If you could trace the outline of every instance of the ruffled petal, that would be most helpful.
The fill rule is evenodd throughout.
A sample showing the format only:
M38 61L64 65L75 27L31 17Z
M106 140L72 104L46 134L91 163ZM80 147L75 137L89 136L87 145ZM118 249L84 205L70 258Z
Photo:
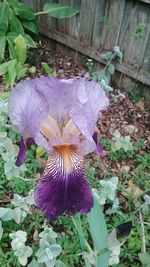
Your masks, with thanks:
M86 138L90 141L92 142L92 136L93 136L98 118L99 112L103 110L108 106L109 102L109 101L101 85L92 81L88 81L87 79L83 78L76 80L74 83L77 89L76 91L77 93L78 102L73 106L70 112L70 116L75 124Z
M84 213L88 213L93 205L93 199L90 187L87 181L85 173L83 166L83 158L76 153L72 153L71 157L72 167L71 169L65 170L64 163L60 154L56 152L52 152L54 153L49 157L46 168L42 177L39 181L35 193L35 199L37 205L49 219L54 220L58 218L61 214L65 213L69 215L74 215L79 212Z
M37 92L43 95L48 104L49 108L49 115L57 119L68 116L71 109L74 105L76 101L76 92L75 83L74 83L76 79L67 79L69 80L60 79L52 77L43 77L39 78L36 78L34 81L36 88Z
M90 141L88 139L84 138L80 141L80 144L78 148L79 151L81 155L86 155L91 153L95 151L96 149L96 144L94 140Z
M109 103L109 100L106 95L101 84L99 83L93 82L95 81L91 81L89 82L86 78L85 84L86 82L86 88L88 97L93 113L94 113L95 121L96 122L98 118L99 112L104 110L108 107Z
M40 95L38 93L35 88L34 84L34 80L30 81L24 81L17 84L12 90L11 95L9 101L8 108L9 112L9 116L12 122L24 138L28 138L32 137L35 141L37 135L39 134L39 127L41 122L46 116L48 112L48 107L47 103L44 98Z

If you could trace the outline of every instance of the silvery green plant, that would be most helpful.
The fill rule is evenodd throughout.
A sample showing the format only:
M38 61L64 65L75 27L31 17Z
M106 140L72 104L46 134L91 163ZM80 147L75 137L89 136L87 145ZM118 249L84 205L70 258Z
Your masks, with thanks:
M117 197L117 193L118 181L119 181L118 177L113 177L107 180L101 180L100 182L100 186L99 190L95 189L93 189L94 193L95 193L95 197L96 197L100 205L102 206L108 202L106 201L110 201L112 203L112 207L107 210L106 213L106 214L110 215L117 212L119 207L119 201Z
M14 194L14 197L11 202L11 207L13 204L13 207L12 208L8 207L0 207L0 239L1 239L3 234L4 230L3 231L2 221L7 221L14 220L17 224L21 224L24 220L28 214L32 214L31 207L33 205L35 205L34 201L33 190L31 190L26 197L23 197L18 194Z
M44 231L43 231L39 234L40 240L39 244L39 248L35 255L37 258L37 262L40 264L45 264L43 265L47 267L62 266L60 265L65 266L64 264L59 261L57 261L57 258L60 254L62 250L61 246L60 245L56 243L57 234L50 228L49 227L45 227Z
M101 54L101 58L104 62L106 64L104 68L102 70L94 71L93 70L93 61L92 59L88 59L87 61L87 65L89 77L92 81L93 80L97 82L100 82L103 86L104 91L108 94L108 93L113 91L113 89L110 85L111 77L114 73L115 71L115 66L114 62L117 63L121 63L122 61L123 56L121 51L120 50L119 46L115 46L112 50L113 51L108 51L105 53Z
M19 263L23 266L27 266L26 265L28 261L28 259L32 254L33 252L31 247L30 246L26 246L25 243L27 240L27 233L24 231L19 230L19 231L14 232L10 234L9 235L12 240L11 242L11 246L14 251L14 255L18 258Z
M130 150L133 150L133 144L132 146L130 135L128 135L124 137L121 134L117 129L112 135L113 136L112 141L113 139L112 146L112 151L116 151L122 149L126 152Z
M17 145L12 142L11 138L9 138L8 133L8 132L11 128L11 127L8 120L7 110L8 102L6 98L5 100L0 98L0 155L2 158L4 162L4 172L8 180L12 178L13 177L19 177L21 174L21 172L25 172L26 168L25 169L25 165L23 165L20 167L16 166L15 164L17 153L18 155L19 148Z
M125 242L128 238L131 230L132 224L131 222L128 222L120 225L116 228L111 231L108 236L108 246L110 253L109 262L109 266L116 264L119 264L119 258L121 250L121 247Z
M147 194L146 193L143 197L143 201L144 199L143 203L139 202L139 200L136 204L135 202L135 205L137 209L137 211L141 211L143 214L144 215L148 215L150 212L150 196Z

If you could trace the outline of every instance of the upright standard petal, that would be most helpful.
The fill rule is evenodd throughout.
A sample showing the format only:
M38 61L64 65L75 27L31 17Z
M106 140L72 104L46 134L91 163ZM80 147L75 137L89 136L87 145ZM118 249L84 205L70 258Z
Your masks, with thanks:
M36 203L37 205L49 219L56 220L61 214L65 213L69 215L74 215L78 212L85 213L89 212L93 205L93 199L90 187L87 181L83 165L83 159L76 151L74 147L65 146L61 146L55 149L49 158L44 173L42 177L38 182L35 194Z

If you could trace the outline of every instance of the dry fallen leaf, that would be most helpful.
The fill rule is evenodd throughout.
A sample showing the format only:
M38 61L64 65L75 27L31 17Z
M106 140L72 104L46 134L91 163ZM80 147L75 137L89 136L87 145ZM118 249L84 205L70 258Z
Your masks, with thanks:
M123 195L128 198L130 194L131 195L132 195L133 198L136 202L138 198L143 194L143 190L142 190L133 183L131 179L128 183L128 187L125 192L122 192Z

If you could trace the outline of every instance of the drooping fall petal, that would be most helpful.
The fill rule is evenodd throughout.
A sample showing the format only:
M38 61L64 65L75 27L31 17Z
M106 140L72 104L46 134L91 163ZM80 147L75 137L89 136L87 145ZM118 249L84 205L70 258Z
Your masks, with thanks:
M74 215L78 212L85 213L89 212L93 205L93 199L90 186L87 181L83 165L83 158L71 149L67 150L67 148L61 148L66 150L62 152L55 150L50 156L48 160L46 168L43 175L39 181L36 188L35 197L37 205L49 219L55 220L59 216L64 213L70 215Z

